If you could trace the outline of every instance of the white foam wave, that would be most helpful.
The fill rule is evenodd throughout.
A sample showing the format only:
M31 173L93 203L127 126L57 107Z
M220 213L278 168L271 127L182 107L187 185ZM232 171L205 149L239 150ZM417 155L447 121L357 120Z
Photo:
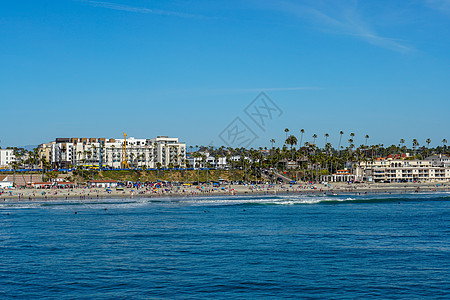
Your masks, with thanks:
M406 194L399 195L377 194L356 196L323 194L307 195L296 194L290 195L249 195L227 196L204 196L196 197L188 196L181 198L172 197L150 198L133 198L119 199L115 198L103 199L76 200L72 199L66 200L55 200L35 202L23 202L9 201L0 203L0 209L5 211L13 209L63 209L67 210L98 209L132 209L150 205L171 207L182 206L222 206L245 205L279 205L314 204L331 202L348 202L362 200L382 199L394 197L407 198L413 195L415 199L428 199L438 197L447 196L450 192L443 193L423 194Z

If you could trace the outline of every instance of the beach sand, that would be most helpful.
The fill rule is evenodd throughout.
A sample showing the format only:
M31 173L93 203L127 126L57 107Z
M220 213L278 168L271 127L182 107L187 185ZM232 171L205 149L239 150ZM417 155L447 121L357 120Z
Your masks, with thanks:
M86 199L121 198L126 199L138 197L183 197L190 196L259 195L292 194L365 194L393 194L423 192L450 192L450 182L442 183L368 183L352 184L342 183L320 184L313 184L301 183L292 185L286 184L236 185L224 185L220 187L212 187L211 185L195 186L180 186L157 188L126 188L122 190L111 189L109 192L104 188L84 188L62 189L44 189L28 188L9 190L4 190L0 196L0 200L4 201L17 200L21 201L71 199Z

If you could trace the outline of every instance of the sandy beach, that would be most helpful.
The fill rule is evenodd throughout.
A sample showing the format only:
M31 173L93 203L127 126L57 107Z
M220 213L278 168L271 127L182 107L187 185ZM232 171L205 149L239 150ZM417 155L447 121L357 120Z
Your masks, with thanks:
M7 201L15 200L22 201L33 201L67 199L92 199L117 198L156 197L216 196L253 195L296 194L329 194L333 195L348 194L394 194L411 193L434 192L450 192L450 183L371 183L349 184L343 183L321 184L312 184L300 183L295 185L283 184L237 185L226 185L218 187L212 187L211 185L195 186L179 186L156 188L145 187L139 188L125 188L122 190L99 188L43 189L27 188L8 190L3 190L0 196L0 200Z

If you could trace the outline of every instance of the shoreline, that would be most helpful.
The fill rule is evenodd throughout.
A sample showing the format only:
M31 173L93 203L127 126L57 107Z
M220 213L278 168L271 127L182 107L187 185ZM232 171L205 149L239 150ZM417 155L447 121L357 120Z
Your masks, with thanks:
M347 195L377 195L415 193L427 193L450 192L450 183L429 183L411 184L399 183L359 184L333 183L328 185L318 184L312 185L306 184L284 185L286 184L266 185L234 185L215 188L208 186L170 187L155 189L149 189L143 188L139 189L131 188L126 188L122 191L113 190L109 192L101 188L46 189L40 189L28 188L4 191L0 196L0 202L23 201L46 201L69 200L82 200L119 199L150 198L223 197L245 196L258 195L264 196L285 195L328 195L332 196Z

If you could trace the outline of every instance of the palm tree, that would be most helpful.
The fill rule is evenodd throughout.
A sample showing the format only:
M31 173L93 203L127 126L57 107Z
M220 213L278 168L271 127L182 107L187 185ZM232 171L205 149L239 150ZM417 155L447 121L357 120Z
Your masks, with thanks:
M323 145L327 145L327 140L329 136L329 134L327 133L324 134L325 140L325 144Z
M88 150L83 150L84 158L85 158L87 163L88 163L88 158L90 158L90 151Z
M172 170L174 166L172 162L171 161L168 165L168 166L170 173L170 181L172 185L173 183L173 181Z
M367 142L370 137L367 133L365 136L365 144L367 147Z
M157 174L156 178L157 180L159 176L159 172L162 166L163 165L159 162L157 162L156 165L157 170Z
M296 145L297 143L297 139L294 135L290 135L286 140L285 143L291 146L291 151L292 153L292 149L293 145Z
M301 134L300 144L299 144L301 148L303 146L302 142L303 138L303 135L305 131L306 130L302 129L300 130Z
M42 174L43 172L42 176L44 176L45 171L51 168L51 166L49 162L47 161L45 157L43 157L42 160Z
M445 138L442 140L443 146L445 149L445 143L446 145L447 141Z
M289 131L289 130L290 129L286 128L284 130L286 137L287 140L287 135Z
M405 142L405 141L404 139L400 139L399 143L399 147L400 151L398 152L402 153L406 152L405 149L406 147L403 146Z
M275 142L275 139L271 139L270 141L271 145L271 149L273 149L273 146Z
M81 156L83 152L82 151L78 151L77 154L78 156L77 165L80 166Z
M135 158L135 154L134 153L130 153L129 158L130 156L130 160L132 167L136 168L134 167L136 167L134 159Z
M425 151L425 155L428 156L430 151L429 148L430 142L431 144L431 139L429 138L428 137L426 141L427 145L427 149L423 150Z
M313 134L312 138L313 136L313 143L315 146L315 141L317 137L317 134Z
M341 149L340 151L341 147L342 134L343 136L344 132L342 131L341 130L339 134L340 134L339 144L338 147L339 151L339 155L341 153Z
M13 161L11 164L12 169L13 167L13 186L16 186L16 169L20 168L19 167L19 165L18 161Z
M412 143L415 154L416 156L416 150L415 152L416 148L417 146L418 148L419 144L419 143L417 139L413 139Z
M353 144L354 140L351 138L348 140L349 146L350 152L354 146Z

